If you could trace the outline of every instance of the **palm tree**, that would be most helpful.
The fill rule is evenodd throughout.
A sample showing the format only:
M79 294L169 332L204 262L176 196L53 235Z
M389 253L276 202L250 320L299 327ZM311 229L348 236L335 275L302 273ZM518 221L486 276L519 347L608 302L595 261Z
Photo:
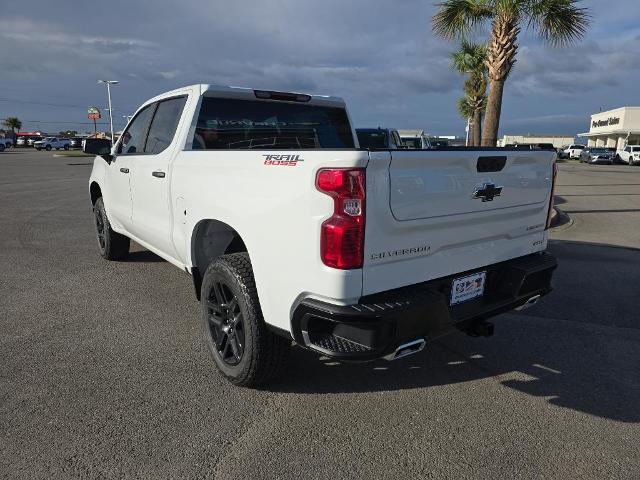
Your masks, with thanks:
M12 135L12 139L15 145L15 129L20 130L22 126L22 122L16 117L7 117L3 122L4 126L11 129Z
M471 144L475 146L480 146L481 142L481 128L483 111L486 105L486 90L487 84L486 65L487 51L486 46L473 43L463 40L459 51L455 52L451 55L452 63L452 68L463 74L469 75L464 85L467 106L471 108L472 112L468 118L472 118L472 123Z
M496 146L504 87L505 82L515 62L518 48L518 36L523 25L536 31L541 38L552 46L564 46L572 43L584 35L588 26L590 17L586 9L577 6L579 0L445 0L438 4L439 10L433 17L433 31L446 39L463 38L486 22L491 22L491 30L487 56L487 63L489 82L489 91L482 140L482 146Z

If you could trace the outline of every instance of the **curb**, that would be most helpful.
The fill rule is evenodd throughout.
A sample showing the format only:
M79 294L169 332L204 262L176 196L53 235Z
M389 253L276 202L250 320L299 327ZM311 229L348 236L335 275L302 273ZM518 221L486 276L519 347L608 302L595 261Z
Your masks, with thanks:
M568 229L574 225L574 220L566 213L558 207L554 206L554 213L552 213L551 226L550 230L556 232L563 231Z

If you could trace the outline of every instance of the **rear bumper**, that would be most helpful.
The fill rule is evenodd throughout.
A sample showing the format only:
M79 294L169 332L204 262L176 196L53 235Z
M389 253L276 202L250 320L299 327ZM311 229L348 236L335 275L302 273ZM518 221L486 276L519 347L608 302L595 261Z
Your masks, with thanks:
M297 343L329 357L343 360L364 361L376 359L391 354L400 345L421 338L429 340L457 330L469 331L477 323L525 304L532 297L544 295L551 291L551 277L557 265L556 259L548 253L539 253L415 285L362 297L356 305L341 306L310 299L303 301L294 311L292 321L292 335ZM484 296L455 306L449 306L452 279L480 271L487 271Z

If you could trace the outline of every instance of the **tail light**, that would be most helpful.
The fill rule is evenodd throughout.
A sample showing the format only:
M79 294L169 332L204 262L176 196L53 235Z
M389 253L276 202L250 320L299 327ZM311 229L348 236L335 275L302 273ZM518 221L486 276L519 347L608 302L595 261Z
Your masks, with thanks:
M339 269L357 269L362 267L364 252L365 190L365 169L353 168L355 169L323 169L318 172L316 180L316 186L319 191L332 197L334 201L334 214L322 224L320 241L321 259L325 265Z
M558 169L557 164L554 160L553 166L553 170L552 185L549 207L546 224L546 228L544 229L549 229L551 225L552 214L554 206L554 196L555 192L556 180Z

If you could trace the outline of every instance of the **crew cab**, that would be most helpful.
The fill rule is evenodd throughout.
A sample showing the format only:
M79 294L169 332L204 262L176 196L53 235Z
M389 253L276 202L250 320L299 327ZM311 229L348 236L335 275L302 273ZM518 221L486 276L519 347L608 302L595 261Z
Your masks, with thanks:
M132 239L192 276L196 299L200 300L202 329L214 363L232 383L251 386L266 382L282 371L293 340L299 346L342 361L392 360L420 351L429 340L456 331L488 336L494 332L488 318L513 309L527 307L549 292L556 261L546 250L555 168L555 153L547 151L467 148L431 150L398 150L385 147L362 149L341 98L203 84L185 87L151 98L138 109L114 147L108 139L86 139L83 151L96 155L88 184L100 254L107 260L125 259Z
M70 141L64 138L50 137L46 137L42 140L33 142L33 146L38 150L45 150L49 151L53 149L60 150L60 149L69 150L70 146Z

